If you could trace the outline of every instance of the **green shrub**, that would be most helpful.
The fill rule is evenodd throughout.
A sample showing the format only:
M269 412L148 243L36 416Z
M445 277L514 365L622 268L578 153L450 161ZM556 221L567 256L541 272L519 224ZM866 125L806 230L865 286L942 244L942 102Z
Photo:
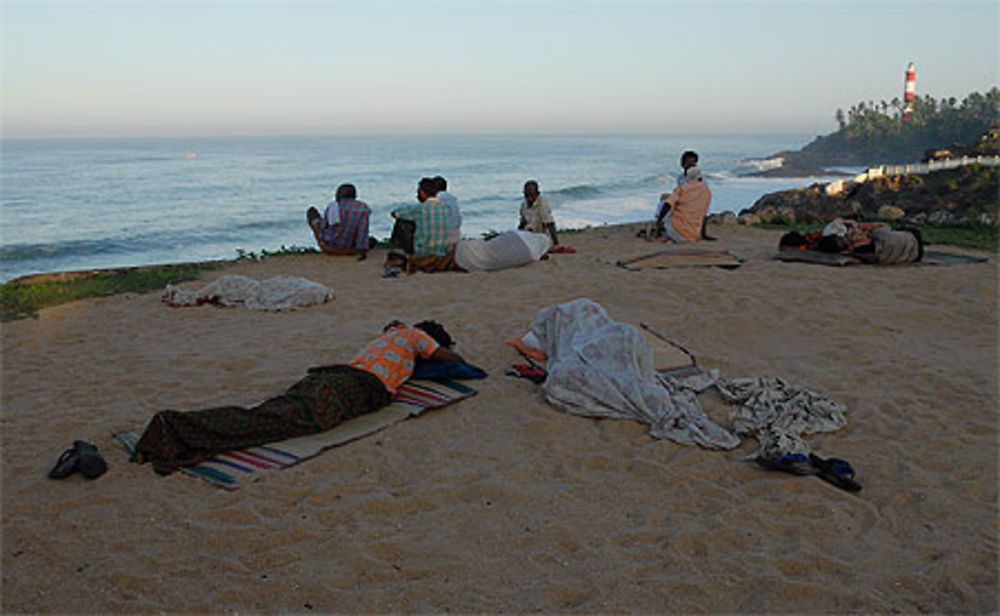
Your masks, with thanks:
M102 297L128 292L140 293L163 288L168 284L195 279L204 272L216 268L217 264L201 263L151 266L77 274L57 274L27 278L23 282L13 281L0 286L0 320L5 321L36 315L39 309L91 297Z

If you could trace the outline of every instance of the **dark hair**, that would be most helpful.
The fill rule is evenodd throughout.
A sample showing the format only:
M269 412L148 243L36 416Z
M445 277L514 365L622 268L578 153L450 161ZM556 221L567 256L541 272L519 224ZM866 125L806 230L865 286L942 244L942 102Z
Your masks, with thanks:
M439 175L432 178L435 183L438 192L447 190L447 180L443 177Z
M440 323L430 320L426 320L414 325L414 327L423 331L429 335L440 345L446 348L452 347L455 343L450 335Z
M818 242L817 248L820 252L829 253L840 253L842 249L840 243L838 236L834 235L827 235L821 237Z
M536 190L536 192L539 188L538 182L532 179L525 182L524 186L525 190L528 186L533 186Z
M779 247L795 247L797 248L803 246L806 242L806 237L797 231L791 231L783 234L779 241Z
M698 154L693 151L689 150L682 153L682 161L685 159L692 158L695 163L697 163L699 159Z
M434 179L425 177L420 180L418 184L418 188L427 194L431 196L436 196L439 190L437 183Z
M336 200L347 199L355 199L357 195L355 185L348 183L344 183L339 186L336 191Z

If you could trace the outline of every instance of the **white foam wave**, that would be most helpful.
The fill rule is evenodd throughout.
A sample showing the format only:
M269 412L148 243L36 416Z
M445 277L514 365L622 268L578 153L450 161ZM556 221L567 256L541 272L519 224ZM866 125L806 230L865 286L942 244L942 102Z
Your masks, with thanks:
M759 171L765 171L782 167L785 161L784 157L772 157L770 158L748 158L739 161L739 164L744 166L753 168Z

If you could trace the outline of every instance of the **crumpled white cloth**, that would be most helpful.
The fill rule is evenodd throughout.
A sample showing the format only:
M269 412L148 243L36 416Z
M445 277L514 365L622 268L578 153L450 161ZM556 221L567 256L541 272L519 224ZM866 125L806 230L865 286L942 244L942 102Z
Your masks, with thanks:
M678 382L660 378L655 374L650 346L643 334L633 326L615 321L609 317L603 307L589 299L581 298L572 301L542 309L531 324L531 331L541 343L548 357L548 377L543 386L548 401L557 408L570 413L587 416L636 419L650 425L650 435L686 444L695 444L714 449L731 449L739 445L739 439L707 417L696 399L695 390L679 386Z
M835 431L846 425L845 406L829 398L805 389L791 385L782 379L773 377L723 379L717 382L716 387L727 402L738 405L730 413L730 424L737 434L751 436L758 441L761 449L750 457L758 455L772 459L791 453L810 453L810 447L801 437L812 433Z
M174 285L167 285L162 297L162 301L172 306L193 306L209 303L227 307L245 307L249 309L275 311L292 309L326 302L334 298L334 291L326 286L300 277L278 276L259 281L248 277L237 275L224 275L199 290L193 291L184 291Z

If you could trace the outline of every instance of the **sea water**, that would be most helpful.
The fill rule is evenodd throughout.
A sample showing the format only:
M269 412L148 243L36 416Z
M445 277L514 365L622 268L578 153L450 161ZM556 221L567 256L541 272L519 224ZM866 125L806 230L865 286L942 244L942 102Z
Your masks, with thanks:
M2 141L0 188L0 282L33 273L235 258L240 250L249 252L315 244L303 214L310 204L322 211L340 182L356 184L359 198L372 207L371 234L384 238L390 234L392 209L415 202L420 177L443 175L460 203L464 237L478 237L485 231L516 228L524 181L535 178L550 201L559 228L574 228L643 220L652 217L659 195L675 187L681 152L696 149L713 194L711 212L744 210L768 192L807 185L819 178L770 179L745 177L753 168L748 159L761 159L777 151L800 148L808 139L805 135L703 136L394 136L215 138L9 139Z

